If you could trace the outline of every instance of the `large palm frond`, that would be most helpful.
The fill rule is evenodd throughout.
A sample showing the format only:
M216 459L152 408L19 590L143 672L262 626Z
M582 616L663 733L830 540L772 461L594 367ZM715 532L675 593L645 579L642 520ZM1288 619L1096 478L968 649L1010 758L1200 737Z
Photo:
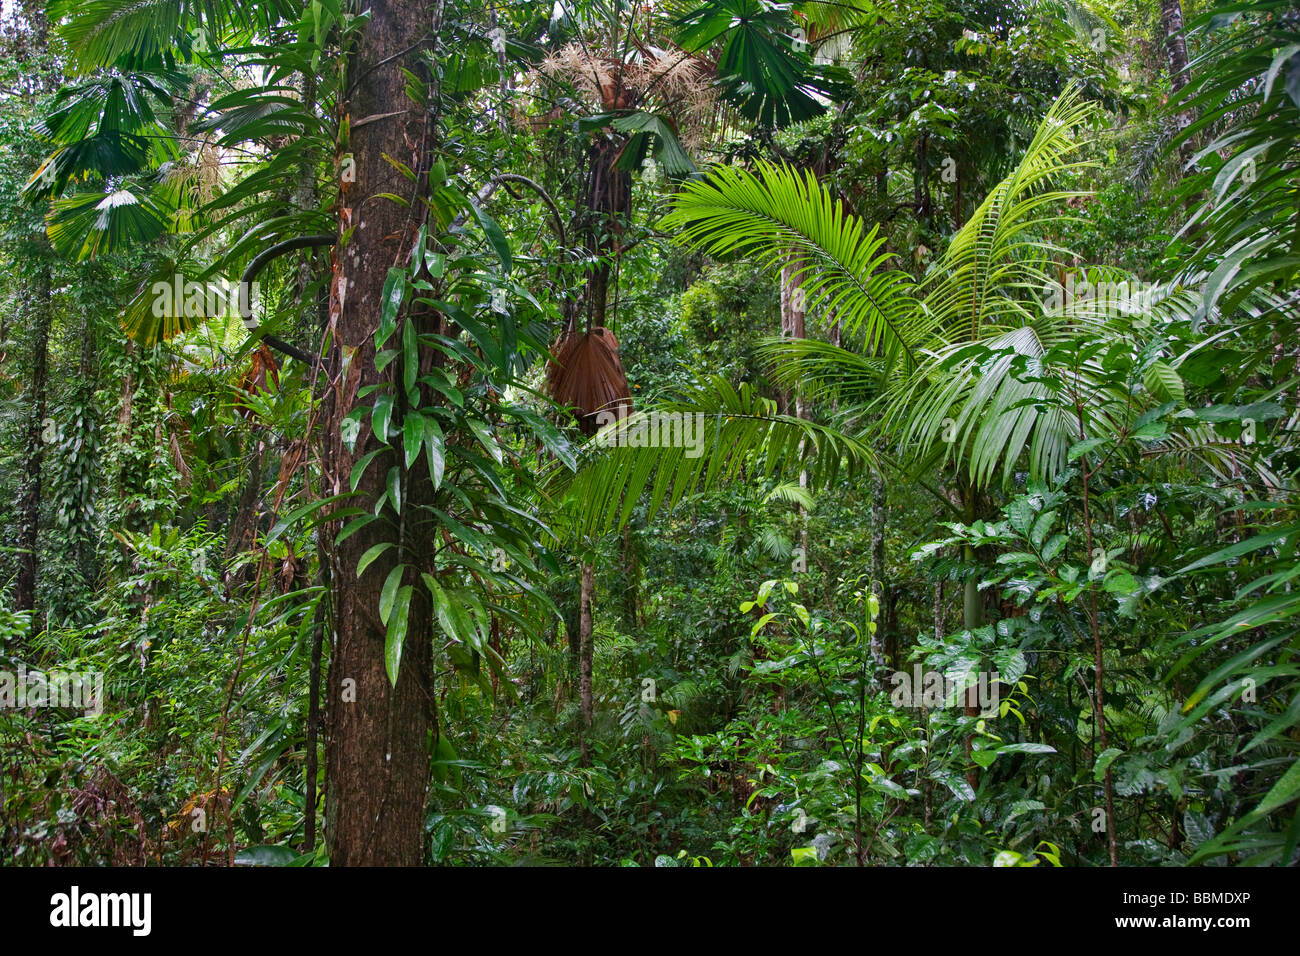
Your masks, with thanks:
M229 29L266 29L284 16L298 13L302 6L286 0L259 0L255 3L247 0L51 0L49 17L75 54L78 65L84 70L113 66L135 68L159 62L163 55L179 47L187 54L193 49L201 51L204 43L197 41L197 31L202 30L214 38Z
M868 351L891 362L900 357L906 364L914 363L910 327L917 313L911 277L890 266L891 254L884 251L885 239L876 225L870 228L844 208L810 171L799 172L789 167L758 163L756 172L725 166L714 167L704 179L685 184L663 224L668 231L678 231L680 240L716 258L735 254L753 256L772 272L788 265L796 285L804 291L808 310L835 315L846 332L862 334Z
M71 180L84 180L93 176L106 178L134 174L165 161L176 159L179 153L174 135L159 118L170 107L174 90L184 81L180 73L163 71L156 75L141 73L112 73L63 88L56 96L53 108L38 126L38 133L57 147L26 184L23 191L28 196L51 197L60 195Z
M1184 183L1189 196L1204 198L1183 231L1200 232L1203 240L1187 261L1185 275L1205 277L1205 310L1220 303L1227 312L1256 290L1292 291L1300 268L1300 223L1294 215L1300 183L1300 27L1292 0L1260 0L1228 11L1212 10L1193 25L1195 32L1209 35L1204 51L1190 66L1194 79L1181 91L1177 108L1198 116L1179 136L1180 143L1207 134L1214 137L1190 162L1198 171ZM1293 296L1281 318L1296 322L1297 302Z
M146 193L120 188L109 192L85 193L53 201L48 218L47 234L56 251L69 258L84 260L134 244L146 243L155 240L165 232L171 212L161 207Z
M1082 99L1075 85L1062 94L1044 118L1016 168L992 190L952 240L946 252L923 285L925 309L934 333L946 342L975 342L1023 325L1035 315L1035 299L1057 278L1053 264L1068 254L1049 240L1062 223L1061 204L1090 194L1085 190L1056 187L1057 183L1074 173L1098 164L1078 157L1088 142L1079 133L1097 116L1098 106Z
M677 506L685 497L744 477L765 478L806 470L810 487L827 487L843 469L875 464L869 447L828 427L777 413L775 402L760 396L747 384L735 389L722 376L712 376L676 400L663 402L608 425L587 444L574 474L558 473L551 483L557 509L549 525L559 537L574 540L623 526L646 491L648 515Z
M782 127L823 114L827 100L833 100L844 91L850 78L845 72L813 63L806 50L797 50L792 37L788 7L759 0L708 0L677 19L678 39L683 48L695 54L715 50L719 85L724 95L743 116L765 127Z
M1061 180L1093 164L1078 157L1086 142L1078 131L1090 123L1098 107L1081 99L1074 86L1063 92L1044 119L1016 168L988 194L922 285L922 318L912 329L923 335L916 347L923 357L914 374L893 376L879 402L878 434L898 443L900 460L929 461L941 442L950 456L963 463L972 483L978 487L1009 476L1026 453L1031 475L1048 479L1066 464L1067 450L1078 438L1076 421L1049 400L1065 374L1091 381L1092 419L1103 422L1112 416L1103 408L1117 398L1102 388L1103 371L1091 362L1069 369L1049 367L1043 359L1055 347L1087 331L1104 338L1121 334L1124 322L1107 310L1111 304L1067 303L1048 305L1052 289L1062 287L1059 262L1071 256L1048 238L1060 227L1059 205L1086 192L1057 186Z
M879 393L886 369L881 359L818 339L780 337L765 340L758 345L757 354L767 366L770 377L779 386L788 390L798 390L819 404L860 405L874 399Z

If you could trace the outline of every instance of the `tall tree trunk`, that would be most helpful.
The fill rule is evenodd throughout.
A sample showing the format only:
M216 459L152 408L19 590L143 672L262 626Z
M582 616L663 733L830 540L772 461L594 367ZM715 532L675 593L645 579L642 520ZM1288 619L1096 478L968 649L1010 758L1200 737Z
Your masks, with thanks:
M780 282L781 335L786 338L801 339L806 338L806 297L793 264L787 261L782 267ZM806 401L797 392L792 396L784 393L781 397L781 411L787 415L793 410L794 414L801 418L806 418L808 411Z
M87 587L92 587L95 577L95 541L93 509L99 440L99 421L95 409L95 396L98 378L97 323L88 311L84 316L79 364L77 411L82 416L80 442L84 464L81 473L90 479L79 503L86 507L78 516L78 524L73 541L73 564Z
M941 579L934 585L932 605L933 635L936 641L942 640L946 633L946 609L944 603L944 583Z
M628 633L635 633L640 626L640 597L639 593L640 575L640 565L636 543L633 535L635 523L630 521L624 529L621 545L620 558L623 577L620 604L623 628Z
M914 200L917 218L929 230L933 230L932 199L929 178L928 134L923 133L918 143L914 187Z
M44 452L48 380L48 342L52 314L51 291L51 272L48 264L42 264L26 286L29 325L31 333L31 376L27 396L28 418L26 423L24 472L19 493L19 554L15 590L15 610L31 610L35 609L38 568L39 523L42 493L42 471Z
M579 210L579 233L592 263L587 270L585 295L588 329L608 326L607 317L610 279L614 264L622 254L622 237L631 215L632 181L628 172L614 168L623 144L623 139L608 138L602 133L597 133L587 155L588 170L584 193Z
M431 732L434 726L431 667L431 609L422 589L415 591L396 685L389 682L384 659L386 630L377 610L382 583L400 560L424 555L404 520L404 534L377 520L344 540L328 558L334 582L334 635L326 709L328 717L326 838L332 865L416 865L422 861ZM353 462L382 445L364 424L351 453L341 439L340 424L356 406L359 388L392 381L397 363L377 372L373 336L381 316L382 289L389 267L405 261L419 222L415 217L422 204L415 196L410 210L379 195L389 193L407 196L428 186L427 165L434 115L406 98L407 71L420 74L419 54L438 33L442 7L406 0L370 0L368 21L347 70L353 92L345 107L352 121L350 145L356 176L340 198L340 244L336 247L330 318L333 329L330 367L338 374L327 396L322 470L325 495L347 492ZM366 469L349 504L373 511L395 457L388 451ZM397 535L399 539L357 579L357 562L368 549ZM414 184L400 173L389 156L416 171ZM405 494L404 513L412 513L412 497ZM410 481L410 491L427 482Z
M592 612L591 606L594 589L594 564L590 561L583 561L579 607L579 665L580 757L582 766L590 766L590 751L589 736L594 716L592 678L594 647Z
M873 660L880 670L880 680L888 687L888 676L884 670L891 665L886 646L886 629L889 617L886 613L887 599L884 540L887 516L885 483L879 474L873 474L871 481L871 508L870 575L871 587L879 602L881 611L876 632L870 638L870 651Z
M1169 76L1172 89L1176 94L1188 81L1188 60L1184 33L1184 19L1180 0L1161 0L1161 16L1165 39L1165 47Z
M1161 0L1161 14L1168 73L1172 92L1177 95L1189 81L1188 60L1184 30L1183 10L1180 0ZM1180 156L1184 164L1189 163L1194 153L1194 145L1191 137L1179 145ZM1181 111L1175 116L1180 134L1191 124L1191 116L1185 111Z
M794 265L787 261L782 267L781 278L781 312L782 336L798 339L806 339L806 297ZM808 544L807 511L800 505L800 528L798 542L799 553L806 565ZM803 394L796 389L794 395L794 414L799 418L807 420L811 414L811 407ZM807 469L801 469L799 481L801 488L807 488L808 482ZM789 397L785 397L783 410L788 414ZM803 453L803 441L800 445L801 458Z
M963 628L973 631L984 624L983 596L979 593L977 576L972 575L964 582L963 595ZM961 486L961 498L963 505L964 521L968 526L975 521L978 511L978 491L964 481ZM966 716L978 716L979 706L971 701L976 691L976 687L967 691L965 711ZM979 786L979 768L972 763L966 773L967 782L973 790ZM969 565L973 564L976 558L975 548L965 545L963 554L965 562ZM967 760L971 759L973 748L973 735L967 735L964 743Z
M24 472L19 490L18 514L19 530L17 545L19 550L14 599L15 610L35 610L39 559L38 554L48 381L48 343L52 320L52 276L49 260L40 258L48 254L49 243L42 229L31 236L31 254L39 263L24 285L26 321L31 337L31 376L27 399L28 418L26 423ZM49 23L44 4L38 0L22 0L20 14L30 32L31 62L25 62L20 72L25 75L29 92L34 95L59 83L59 75L47 58Z

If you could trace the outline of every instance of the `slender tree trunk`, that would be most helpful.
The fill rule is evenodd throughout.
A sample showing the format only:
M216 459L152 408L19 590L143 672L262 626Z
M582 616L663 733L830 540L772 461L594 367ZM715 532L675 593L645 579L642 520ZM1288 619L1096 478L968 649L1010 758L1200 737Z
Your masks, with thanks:
M918 219L929 229L933 229L932 200L929 178L928 134L922 134L918 145L916 165L914 197Z
M99 420L95 406L95 395L98 377L97 324L88 311L84 318L79 364L79 376L76 411L80 418L80 467L74 472L87 478L88 482L78 499L78 504L83 506L75 519L78 523L73 540L73 555L74 565L86 587L91 588L95 579L95 561L96 543L93 512L97 473L99 442Z
M944 602L944 582L941 580L935 584L933 591L932 611L933 623L933 635L936 640L941 640L946 633L946 616Z
M1161 0L1161 17L1165 40L1164 44L1169 78L1173 94L1177 95L1187 83L1189 79L1188 63L1182 6L1180 0ZM1194 153L1194 145L1190 139L1180 144L1180 156L1184 164L1189 163ZM1180 133L1191 124L1191 116L1185 111L1180 111L1175 117Z
M979 591L977 577L971 576L964 582L963 595L963 627L968 630L974 630L984 624L983 598ZM976 518L978 507L978 492L970 485L963 483L961 489L965 524L970 525ZM971 699L977 688L972 688L967 691L965 711L966 716L978 716L979 708ZM966 774L967 783L975 790L979 785L979 769L972 763ZM967 564L973 564L976 557L974 548L968 545L964 549L964 559ZM965 740L965 752L969 761L973 751L973 735L968 735Z
M415 590L396 686L389 682L384 660L386 630L378 611L381 586L398 560L416 560L426 553L405 520L399 530L375 521L344 540L328 558L334 581L334 631L326 709L328 717L326 838L332 865L416 865L422 861L433 710L431 667L431 609L423 589ZM380 374L375 367L373 335L381 313L382 289L389 267L405 264L421 204L415 196L410 210L379 195L389 193L407 196L427 188L427 156L435 117L406 97L407 71L420 74L419 55L438 31L442 6L402 0L370 0L370 15L348 67L350 98L344 107L352 121L350 145L356 178L340 196L340 244L336 249L330 313L333 340L329 366L338 374L326 398L322 479L327 496L347 492L353 462L381 445L366 423L351 452L343 442L339 425L358 404L358 390L368 385L393 382L396 362ZM397 462L391 451L379 456L365 471L349 504L371 510L384 492L387 471ZM374 545L395 540L400 547L387 549L358 580L355 569L361 556ZM389 156L416 171L414 184L400 173ZM403 514L413 513L411 494L407 494ZM409 492L429 482L409 481ZM327 546L333 535L321 534Z
M1109 748L1108 733L1105 712L1105 681L1104 648L1100 631L1096 593L1095 589L1089 588L1088 620L1094 644L1094 678L1093 697L1094 725L1098 740L1093 756L1094 760ZM1103 792L1108 856L1111 867L1118 866L1117 842L1113 790L1113 777L1111 769L1108 765L1103 775ZM1094 554L1095 539L1093 533L1090 500L1090 473L1086 466L1081 471L1082 491L1082 506L1087 552L1089 556ZM1082 422L1082 410L1077 413Z
M786 262L782 267L780 283L781 336L800 340L806 338L806 312L805 295L793 264ZM806 418L808 413L807 403L796 391L794 395L785 394L781 396L782 413L789 414L792 410L797 417Z
M555 702L557 713L564 706L576 699L579 680L580 663L582 652L580 630L581 615L580 611L581 599L579 591L579 598L576 604L567 606L564 624L565 638L568 652L566 669L562 678L557 675ZM579 589L581 578L581 569L579 565Z
M630 521L624 528L620 557L623 575L620 606L624 630L633 634L640 626L640 598L639 594L640 568L636 543L633 537L634 523Z
M887 515L885 486L881 475L873 474L871 481L871 515L870 570L871 587L879 602L881 610L876 633L871 636L870 647L872 658L880 670L880 680L888 687L888 676L885 672L890 665L886 647L886 627L889 619L885 611L887 604L887 593L885 583L885 556L884 541Z
M582 567L580 599L579 604L579 666L580 752L582 766L590 766L589 736L594 717L592 679L594 649L593 644L592 598L594 590L594 563L584 560Z
M1161 0L1161 16L1165 37L1165 47L1168 69L1172 89L1176 94L1188 81L1188 60L1184 32L1184 23L1182 7L1180 0Z
M43 264L27 285L28 314L31 333L31 376L27 399L28 415L25 440L26 452L23 477L19 493L19 553L14 605L16 610L31 610L35 608L39 558L38 554L40 513L42 496L42 471L44 452L48 381L48 342L52 315L50 266Z
M806 307L805 294L795 267L789 261L782 266L781 281L781 312L782 336L797 339L806 339ZM799 505L800 527L798 542L798 552L806 563L808 548L808 518L806 509ZM811 407L805 396L796 388L793 398L795 417L807 420L811 417ZM799 479L800 487L806 489L808 484L807 469L801 469ZM784 401L787 409L791 401L787 396ZM802 458L804 445L800 442L800 454Z

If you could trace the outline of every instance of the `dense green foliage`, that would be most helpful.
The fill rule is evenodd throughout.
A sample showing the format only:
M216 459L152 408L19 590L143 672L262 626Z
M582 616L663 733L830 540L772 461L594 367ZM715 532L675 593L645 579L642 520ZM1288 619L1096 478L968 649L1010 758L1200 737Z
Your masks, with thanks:
M360 45L374 19L367 2L61 0L23 5L5 25L0 60L0 654L0 859L19 864L327 864L329 733L340 596L374 582L384 668L392 684L430 648L432 724L421 858L433 865L1295 865L1300 859L1300 448L1300 8L1285 0L1181 3L1187 29L1171 35L1166 3L1051 0L530 2L430 4L431 34L402 52L408 99L383 115L352 115ZM375 295L369 350L338 350L346 259L373 203L399 203L412 215ZM635 411L595 432L592 412L554 384L566 335L611 331ZM358 131L402 112L428 119L416 169L391 155L405 194L373 194L351 164ZM104 687L92 708L13 698L19 671L99 673ZM331 486L323 450L335 442L356 455L348 486ZM343 541L383 533L354 567L336 559ZM256 264L258 293L247 309L228 291ZM351 363L372 362L376 382L356 390Z

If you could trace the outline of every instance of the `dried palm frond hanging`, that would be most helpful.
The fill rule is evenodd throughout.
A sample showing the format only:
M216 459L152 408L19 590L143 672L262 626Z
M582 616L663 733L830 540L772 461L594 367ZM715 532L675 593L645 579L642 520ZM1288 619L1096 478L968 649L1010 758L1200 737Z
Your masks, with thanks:
M255 393L266 390L268 384L279 387L279 366L269 348L262 343L252 354L250 365L241 380L239 388L244 393L251 396ZM241 404L238 412L246 418L252 418L255 408L246 404Z
M594 434L608 419L598 419L599 412L611 412L618 420L632 413L632 403L627 379L619 354L618 340L609 329L597 326L587 332L570 329L561 334L552 352L552 359L547 368L548 389L553 399L562 406L575 409L582 432L588 435Z
M534 88L538 79L559 80L572 84L587 108L602 112L630 110L662 111L673 118L677 138L688 149L696 149L708 141L717 100L713 71L702 59L678 52L648 47L636 49L624 57L594 55L583 43L572 43L544 58L525 82L525 88ZM553 110L548 115L538 118L520 117L538 129L547 119L558 119L562 114Z

